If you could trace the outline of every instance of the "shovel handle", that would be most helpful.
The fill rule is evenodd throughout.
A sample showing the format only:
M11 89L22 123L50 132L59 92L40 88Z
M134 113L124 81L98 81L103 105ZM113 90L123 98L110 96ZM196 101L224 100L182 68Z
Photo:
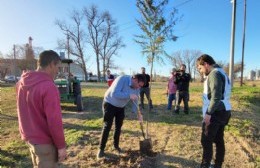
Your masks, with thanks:
M145 135L143 128L143 123L140 122L140 126L144 140L145 138L146 140Z
M140 121L139 124L140 122L140 127L142 132L143 138L146 139L145 136L143 125L143 122ZM133 103L136 107L139 113L140 111L139 107L133 100Z
M138 115L138 118L141 124L143 121L143 119L142 114L140 118L139 114L141 114L141 112L139 106L133 101L132 100L133 104L136 106L138 113L137 111Z

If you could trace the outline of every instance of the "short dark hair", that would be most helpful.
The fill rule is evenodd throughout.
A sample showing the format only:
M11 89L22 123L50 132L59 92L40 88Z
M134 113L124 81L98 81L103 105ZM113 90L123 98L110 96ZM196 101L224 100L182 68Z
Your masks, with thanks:
M136 74L131 77L138 80L138 82L145 82L145 80L144 75L140 74Z
M54 62L55 65L59 63L61 60L61 59L57 53L55 51L51 50L46 50L42 52L41 52L39 56L38 65L39 67L44 68L45 68L53 62Z
M186 70L186 65L184 64L182 64L180 65L185 67Z
M215 61L210 55L206 54L202 54L199 58L198 56L196 63L197 61L197 65L204 65L205 62L209 64L210 65L212 65L216 63Z

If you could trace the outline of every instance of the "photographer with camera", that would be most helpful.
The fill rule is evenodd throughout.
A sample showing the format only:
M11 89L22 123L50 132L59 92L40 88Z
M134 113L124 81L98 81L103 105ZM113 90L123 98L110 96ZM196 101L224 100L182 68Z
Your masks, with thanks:
M176 104L174 113L179 114L180 106L182 100L183 100L184 106L184 112L185 114L189 114L189 107L188 103L189 99L189 83L191 78L190 74L186 73L185 74L186 66L185 64L182 64L180 68L180 70L176 71L175 75L175 79L174 82L177 86L176 97Z

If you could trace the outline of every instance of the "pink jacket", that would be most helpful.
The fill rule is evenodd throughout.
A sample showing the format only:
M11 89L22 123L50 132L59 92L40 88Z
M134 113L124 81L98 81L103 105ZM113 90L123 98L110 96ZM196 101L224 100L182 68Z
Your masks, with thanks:
M65 140L62 121L62 117L60 105L60 101L59 92L52 79L47 73L43 72L37 72L31 71L23 73L21 79L16 85L17 99L17 108L19 125L19 129L22 139L32 144L53 144L59 149L65 148Z
M168 89L167 90L168 94L175 94L176 92L177 86L174 82L174 78L176 78L172 75L171 75L168 81L168 88L167 86Z

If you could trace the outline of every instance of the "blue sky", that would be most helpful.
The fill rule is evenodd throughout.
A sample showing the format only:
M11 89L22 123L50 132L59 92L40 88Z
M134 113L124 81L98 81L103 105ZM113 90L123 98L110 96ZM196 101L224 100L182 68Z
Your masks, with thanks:
M139 72L142 66L150 69L146 62L146 58L141 55L141 48L133 40L133 35L141 33L134 19L141 17L135 5L135 0L40 0L1 0L0 11L0 51L4 54L10 53L14 44L26 44L30 35L33 39L33 45L47 49L55 49L57 46L57 39L66 38L54 23L55 19L67 20L71 10L76 9L82 9L83 6L89 6L96 3L100 10L108 10L116 21L119 27L119 33L127 47L120 50L119 57L115 57L115 62L122 68L119 70L111 70L117 73L123 71L127 74L134 72ZM181 37L175 42L169 42L166 46L166 51L170 54L179 50L200 50L204 53L210 54L218 61L229 62L230 56L231 23L232 5L230 0L170 0L169 7L177 6L180 14L184 15L182 22L178 23L175 29L176 35ZM260 49L259 45L260 41L260 12L257 11L260 9L260 0L247 0L247 21L245 51L245 70L247 75L249 70L260 69ZM237 15L235 45L235 62L241 61L242 49L243 12L244 0L237 0ZM161 65L155 64L154 70L159 74L168 76L172 66L166 61L166 65ZM94 58L87 62L88 70L96 73L95 61ZM90 50L86 55L91 55Z

